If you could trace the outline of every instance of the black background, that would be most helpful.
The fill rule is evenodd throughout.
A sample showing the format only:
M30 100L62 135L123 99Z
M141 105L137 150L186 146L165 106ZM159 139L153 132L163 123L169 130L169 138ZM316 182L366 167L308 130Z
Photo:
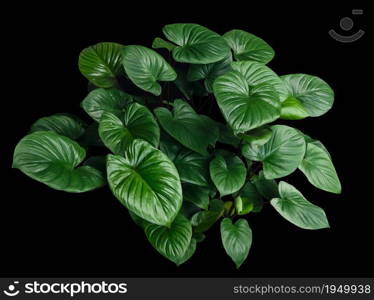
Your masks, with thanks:
M372 175L370 171L372 161L371 128L372 76L368 75L370 29L367 24L370 12L362 6L333 7L301 5L293 8L248 7L238 2L226 7L216 3L211 10L190 3L188 10L182 2L166 6L141 4L137 7L112 5L108 4L101 6L92 5L90 9L64 8L55 3L53 7L19 7L2 12L12 17L2 25L4 35L10 42L2 46L6 81L2 81L2 139L1 154L2 194L0 202L0 275L7 276L364 276L373 275L373 218ZM162 35L162 25L175 22L190 22L199 23L221 34L231 29L242 29L255 34L266 40L276 51L275 59L268 65L280 74L303 73L317 75L329 83L336 92L334 107L324 116L289 123L323 142L330 152L342 183L344 193L336 195L320 191L310 185L299 171L285 180L298 187L309 200L325 209L331 226L330 230L308 231L297 228L280 217L271 206L265 207L262 213L247 217L254 234L252 247L247 261L238 271L224 252L220 239L219 225L212 228L192 259L178 268L162 257L150 246L141 230L129 218L125 208L111 194L107 188L82 194L71 194L53 190L10 168L13 150L16 144L27 132L31 124L40 117L60 112L71 112L89 120L79 106L87 92L85 79L81 76L77 67L78 55L83 48L101 41L110 41L125 44L140 44L150 47L154 37ZM333 28L341 34L351 34L360 28L366 31L364 37L354 43L346 44L335 41L326 33ZM353 17L355 27L346 33L339 28L339 20L345 16ZM364 8L364 16L350 16L353 8Z

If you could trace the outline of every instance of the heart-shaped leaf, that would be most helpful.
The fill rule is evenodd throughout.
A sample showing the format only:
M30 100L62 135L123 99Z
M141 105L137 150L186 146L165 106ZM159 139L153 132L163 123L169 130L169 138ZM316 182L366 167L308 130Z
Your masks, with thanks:
M99 126L99 135L106 146L115 154L123 154L134 139L144 139L156 147L158 147L160 136L160 130L154 117L147 107L144 106L137 103L132 103L121 113L117 116L109 112L105 112L102 117Z
M239 62L233 62L231 65L233 70L237 71L243 75L247 82L249 86L255 86L261 84L266 83L272 86L276 91L278 93L279 101L283 102L288 96L288 92L286 87L284 83L280 77L273 71L268 67L261 63L253 61L241 61Z
M52 131L60 135L62 135L74 140L76 140L84 134L85 130L85 126L83 122L79 118L63 114L56 114L51 116L38 119L31 127L30 132L43 131Z
M297 226L304 229L316 229L329 228L329 224L324 211L319 207L307 201L304 197L296 188L289 184L283 181L279 182L279 190L280 198L275 198L271 200L271 205L287 220Z
M183 195L183 199L194 204L198 207L207 210L209 205L209 195L210 191L208 188L195 185L187 183L183 183L182 185Z
M235 133L245 132L260 126L271 122L277 119L280 114L280 103L278 99L278 95L271 85L266 84L262 84L252 87L249 86L244 75L236 71L231 71L217 78L213 86L214 93L218 104L226 120L233 129Z
M135 139L129 146L123 157L116 155L108 155L107 160L107 173L109 185L113 193L122 204L140 217L152 223L160 225L170 225L180 210L182 203L182 190L178 172L174 165L165 154L153 147L146 141Z
M222 60L215 63L207 64L194 64L190 66L188 70L187 77L189 81L195 81L204 79L204 84L207 91L211 93L213 90L213 84L216 78L226 73L231 70L231 66L232 58L231 54Z
M200 25L194 24L170 24L163 27L163 32L167 39L178 45L177 47L172 50L173 57L176 61L180 62L196 64L207 64L219 61L225 58L229 54L230 49L225 40L218 34Z
M161 226L154 224L150 224L145 227L145 232L148 239L152 246L163 256L177 264L181 264L186 257L185 255L190 245L192 236L192 229L190 221L182 215L178 214L170 227Z
M217 155L210 163L210 174L213 182L222 196L228 195L236 192L244 185L246 177L247 172L246 168L244 164L240 158L234 155L225 157L221 155Z
M112 87L117 85L117 78L121 75L122 71L121 58L121 50L124 46L116 43L109 43L105 42L96 44L85 49L80 53L78 65L81 73L91 82L96 86L106 88Z
M315 117L322 115L328 111L332 107L334 100L334 93L330 86L324 81L318 77L305 74L291 74L289 75L285 75L281 77L288 92L288 95L298 100L302 104L306 111L310 116Z
M299 168L306 176L311 184L323 190L337 194L341 193L341 185L337 174L329 154L324 149L319 146L312 143L307 143L306 151L305 156L300 165Z
M105 179L101 172L89 166L76 167L84 160L86 154L85 150L79 146L76 142L64 136L61 136L51 131L38 131L24 137L17 145L14 152L13 163L13 167L17 168L30 177L47 185L52 188L69 192L83 192L99 188L105 184Z
M244 31L240 30L232 30L222 35L233 51L235 59L240 61L244 61L248 60L251 61L255 61L266 64L272 60L274 56L274 51L265 41L258 37L254 35Z
M185 253L182 257L178 258L176 262L177 266L178 266L184 263L190 259L193 255L195 253L197 244L197 240L194 238L192 238L190 244L187 249Z
M153 50L142 46L130 45L131 46L126 46L122 49L123 65L126 73L133 83L140 88L157 96L161 95L161 86L157 81L172 81L176 79L177 75L173 69L165 60L162 56Z
M272 135L269 141L265 144L261 146L252 146L247 144L242 147L242 153L247 159L263 162L264 175L266 179L273 179L283 177L288 175L295 171L300 164L304 156L306 147L304 138L296 129L282 125L271 125Z
M249 226L247 221L244 219L239 219L233 224L230 218L224 218L221 223L221 236L223 245L226 252L231 258L234 262L238 269L246 259L249 253L250 248L252 243L252 232Z
M160 107L154 110L155 114L163 129L170 135L183 145L188 148L203 155L208 155L207 148L210 145L215 143L218 139L218 128L215 128L211 131L207 132L206 128L212 128L212 124L209 120L198 115L188 103L180 99L176 99L173 104L173 110L172 112L165 108Z
M107 89L99 88L101 89L96 89L90 92L82 102L81 105L87 114L92 117L95 121L100 122L103 112L108 112L112 113L116 115L123 111L124 107L134 101L133 97L117 89Z

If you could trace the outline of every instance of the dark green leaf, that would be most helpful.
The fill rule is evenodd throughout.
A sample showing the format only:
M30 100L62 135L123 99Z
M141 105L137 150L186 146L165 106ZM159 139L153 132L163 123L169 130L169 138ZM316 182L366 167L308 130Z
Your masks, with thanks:
M117 85L117 78L121 75L122 71L121 60L121 50L124 46L116 43L109 43L105 42L96 44L85 49L80 53L79 60L79 68L81 73L90 81L96 86L106 88L112 87Z
M165 131L179 142L186 147L203 155L208 155L207 148L210 145L215 143L218 139L218 129L208 132L206 129L211 127L211 123L206 119L197 114L189 104L180 99L176 99L173 104L173 110L172 112L165 108L160 107L154 111L162 127Z
M195 24L170 24L163 27L163 32L167 39L168 39L179 46L172 50L173 57L176 61L181 62L197 64L205 64L217 62L225 58L229 53L230 49L225 40L218 34L202 26Z
M259 146L244 145L242 149L243 155L249 159L263 162L264 175L266 179L273 179L283 177L288 175L295 171L301 162L304 156L306 147L304 138L298 131L290 127L282 125L275 125L271 127L273 133L270 139L266 144Z
M231 258L234 262L238 269L246 259L249 253L250 248L252 243L252 232L249 226L247 221L244 219L240 219L233 224L230 218L226 218L221 221L221 236L223 245L226 252Z
M219 137L218 142L234 146L235 147L237 147L238 146L240 142L240 138L234 135L233 130L228 126L221 123L217 122L219 130Z
M90 92L82 102L81 105L85 112L92 117L95 121L100 122L103 112L109 112L117 115L122 112L125 106L134 101L133 97L117 89L107 89L99 88L101 89L96 89Z
M217 99L217 102L226 120L233 129L235 133L242 133L271 122L277 119L280 114L280 103L278 99L278 95L271 85L266 84L262 84L252 87L249 86L244 76L240 73L236 71L231 71L217 78L213 86L214 94Z
M241 207L241 211L237 208L238 213L241 214L245 214L250 211L257 212L261 211L263 206L263 199L261 195L254 184L250 182L247 182L244 186L239 193L239 198L240 196L241 200L236 200L235 198L235 204ZM276 191L277 196L278 195L278 191ZM276 187L277 189L277 184Z
M244 31L240 30L231 30L223 35L223 36L233 51L236 60L245 61L247 60L260 62L265 64L272 60L274 56L274 51L265 41L258 37L254 35Z
M56 114L51 116L38 119L31 127L30 132L43 131L51 131L63 136L65 136L71 139L76 140L84 134L85 130L85 126L83 122L76 117L72 117L68 115L60 114Z
M204 209L208 209L209 203L209 196L210 190L207 188L187 183L183 183L185 184L182 184L183 196L184 201L186 201L190 202L194 204L198 207Z
M161 95L161 86L157 81L172 81L176 79L177 75L173 69L165 60L162 56L153 50L142 46L132 45L130 46L125 46L122 51L123 65L126 73L133 83L140 88L157 96Z
M153 146L158 147L160 136L160 131L157 123L154 117L147 107L144 106L137 103L131 103L125 110L117 116L109 112L105 112L102 117L99 126L99 135L106 146L115 154L123 154L131 143L133 139L143 139L151 143Z
M275 198L271 200L272 206L286 219L290 222L299 227L305 229L316 229L329 228L329 224L324 211L319 207L307 201L304 197L296 188L289 184L283 181L279 182L279 190L280 198Z
M160 225L170 225L178 213L182 204L182 190L178 172L173 163L169 160L165 154L153 147L146 141L135 139L128 148L124 156L108 155L107 160L107 169L109 186L117 199L129 209L140 217L150 222Z
M69 192L83 192L99 188L105 184L105 180L101 172L89 166L76 167L84 160L86 154L85 150L72 140L64 136L61 136L51 131L38 131L24 137L17 145L14 152L13 167L17 168L30 177L47 185L52 188Z
M305 156L300 165L299 169L305 174L309 181L311 183L318 188L330 192L339 194L341 191L341 185L337 174L328 152L318 145L311 143L307 143L307 146Z
M278 186L277 182L274 180L269 180L265 178L263 172L261 171L258 176L254 176L252 179L252 182L255 186L257 191L265 198L269 200L279 197Z
M210 175L215 185L222 196L228 195L236 192L244 185L246 177L247 172L246 168L244 164L239 157L233 155L230 157L225 157L218 154L210 163Z
M152 48L157 49L168 49L166 50L171 51L177 46L169 42L164 40L164 39L157 37L156 37L153 42L152 44Z
M185 261L188 256L186 253L190 245L192 236L192 229L190 221L182 215L178 214L175 219L169 228L164 226L160 226L155 224L150 224L145 227L145 232L147 237L149 241L156 250L162 255L168 259L179 265Z
M192 226L194 226L194 232L199 233L205 232L206 231L222 216L224 209L224 205L222 201L217 199L213 199L210 204L210 207L208 211L202 211L198 212L192 216L191 221Z

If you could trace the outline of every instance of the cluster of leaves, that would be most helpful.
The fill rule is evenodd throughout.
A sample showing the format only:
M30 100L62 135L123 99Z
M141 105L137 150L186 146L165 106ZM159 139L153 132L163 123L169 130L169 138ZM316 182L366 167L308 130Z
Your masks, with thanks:
M299 169L313 186L329 192L340 193L341 187L329 153L322 143L289 126L269 124L279 119L294 120L323 115L333 106L334 93L327 83L314 76L303 74L277 75L266 65L274 56L274 51L264 40L242 30L232 30L222 36L198 24L171 24L162 28L166 39L156 38L151 46L158 51L143 46L100 43L82 50L79 59L79 70L89 81L89 93L80 105L94 121L89 125L72 114L57 114L37 120L31 127L31 132L20 141L15 148L13 166L32 178L55 189L71 192L90 191L108 184L115 197L128 209L131 218L143 229L148 240L157 251L178 265L186 261L194 254L197 244L203 240L208 229L219 220L223 246L238 268L247 257L252 243L252 232L244 215L260 212L265 203L269 203L289 222L306 229L318 229L329 227L324 211L310 202L293 186L283 181L275 181ZM222 116L201 114L202 107L207 103L220 109ZM107 147L112 154L85 157L97 147Z

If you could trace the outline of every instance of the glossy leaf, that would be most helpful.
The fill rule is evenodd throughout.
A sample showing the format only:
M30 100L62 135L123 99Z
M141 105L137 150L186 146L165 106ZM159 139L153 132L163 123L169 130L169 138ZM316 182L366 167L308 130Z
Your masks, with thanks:
M191 224L187 218L182 215L178 215L170 226L169 228L164 226L160 226L155 224L150 224L145 227L145 232L147 237L149 241L156 250L162 255L173 262L177 264L181 263L185 260L186 256L185 255L190 245L192 236L192 229Z
M121 58L121 50L124 46L116 43L110 43L104 42L89 47L85 49L80 53L78 65L81 73L91 82L96 86L106 88L112 87L117 85L117 78L121 75L122 71Z
M298 100L302 104L306 111L310 116L315 117L322 115L332 108L334 100L334 93L330 86L324 81L318 77L305 74L291 74L289 75L285 75L281 77L288 92L289 96L290 96Z
M279 182L279 190L280 198L275 198L271 200L271 205L287 220L297 226L304 229L316 229L329 228L329 224L324 211L319 207L307 201L304 197L296 188L289 184L283 181Z
M265 179L273 179L283 177L288 175L295 171L301 162L304 156L306 147L304 138L298 131L290 127L282 125L275 125L271 127L273 133L271 138L266 144L259 146L244 145L242 149L242 154L249 159L263 162L263 168Z
M271 122L277 119L280 114L280 104L278 99L278 95L271 85L262 84L252 87L248 85L244 75L236 71L231 71L217 78L213 86L214 93L218 104L226 120L233 129L235 133L243 133L250 130Z
M300 165L299 169L305 174L309 181L311 183L318 188L330 192L339 194L341 191L341 185L337 174L329 154L324 149L319 146L312 143L307 143L307 146L305 156Z
M122 51L123 65L126 73L133 83L140 88L157 96L161 95L161 86L157 81L172 81L176 79L177 75L173 69L165 60L162 56L153 50L142 46L132 45L130 46L125 46Z
M125 111L121 113L117 116L109 112L105 112L103 115L99 125L99 135L106 146L115 154L123 154L134 139L144 139L154 146L158 147L160 136L160 131L157 123L151 112L144 106L137 103L132 103L127 107Z
M268 67L261 63L253 61L242 61L240 62L233 62L231 65L233 70L237 71L242 74L245 78L249 86L254 86L265 83L271 85L275 89L278 94L278 99L282 102L287 98L289 94L285 85L282 79L273 71Z
M56 133L67 137L71 139L76 140L82 136L85 131L85 127L83 121L79 120L77 117L73 117L68 115L60 114L56 114L51 116L38 119L31 127L30 132L43 131L51 131Z
M221 221L221 236L223 245L226 252L231 258L234 262L238 269L246 259L249 253L250 248L252 243L252 232L246 220L242 218L238 220L233 224L230 218L226 218Z
M188 148L203 155L208 155L207 148L210 145L215 143L218 139L218 129L209 132L205 129L211 128L211 122L197 114L190 105L181 99L176 99L173 104L173 110L172 112L167 109L161 107L154 110L155 114L163 129L170 135L183 145Z
M249 131L245 134L240 134L239 136L247 143L252 145L253 146L260 146L268 142L272 135L272 132L269 126L263 126L251 130Z
M174 48L172 52L174 59L179 62L198 64L207 64L219 61L225 58L229 53L230 49L225 40L218 34L200 25L194 24L170 24L163 27L163 32L167 39L179 46Z
M266 64L272 60L274 56L274 51L265 41L258 37L242 30L232 30L222 35L233 51L235 59L241 61L255 61Z
M83 192L99 188L105 184L105 180L101 172L89 166L76 167L84 160L86 154L85 150L72 140L64 136L61 136L51 131L37 131L26 136L18 143L14 151L13 164L13 168L17 168L33 179L43 183L54 189L70 192Z
M244 164L239 157L233 155L230 157L224 157L218 154L210 163L210 174L213 181L221 196L229 195L236 192L244 185L246 177L247 172L246 168Z
M281 114L280 118L282 119L289 120L298 120L303 119L309 116L308 112L306 110L300 101L295 98L291 96L289 96L282 104L281 110Z
M207 210L209 205L209 196L210 190L207 188L187 183L183 183L185 184L182 184L183 196L184 201L186 201L190 202L194 204L199 208Z
M100 88L92 91L85 97L81 104L82 107L88 115L92 117L95 121L100 122L103 112L109 112L117 115L122 112L125 107L130 103L133 102L134 98L118 89L106 89Z
M216 78L226 73L231 70L231 66L232 58L231 54L222 60L215 63L207 64L194 64L189 67L187 75L188 80L191 81L204 80L204 84L207 91L211 93L213 90L213 84Z
M192 257L196 250L197 244L197 240L193 238L192 237L190 244L187 249L185 253L182 257L178 258L176 262L177 266L179 266L184 263L186 262Z
M177 46L169 42L164 40L164 39L157 37L156 37L153 42L152 44L152 48L157 49L168 49L166 50L171 51Z
M154 224L169 226L179 212L182 202L182 190L178 172L173 163L169 160L165 154L153 147L146 141L135 139L128 148L123 157L116 155L108 155L107 160L107 172L109 185L113 193L122 204L140 217Z

